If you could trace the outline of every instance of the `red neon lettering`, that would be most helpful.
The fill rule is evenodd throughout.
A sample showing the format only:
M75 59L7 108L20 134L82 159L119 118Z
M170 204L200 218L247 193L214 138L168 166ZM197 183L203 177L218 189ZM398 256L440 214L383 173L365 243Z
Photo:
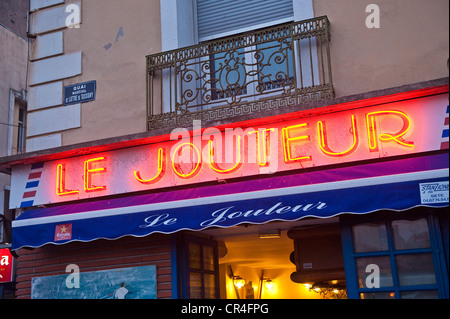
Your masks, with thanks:
M67 195L78 194L80 190L69 190L65 188L65 179L66 181L65 172L65 165L61 164L57 164L56 184L56 195L61 196Z
M234 166L228 169L223 169L219 168L217 164L214 161L214 149L212 140L209 140L208 145L209 143L210 153L209 164L212 169L217 172L222 173L229 173L234 171L241 167L242 163L241 158L241 143L240 138L241 138L238 134L237 137L237 142L236 140L237 145L236 162Z
M308 128L308 123L303 123L301 124L287 127L282 129L283 138L284 152L284 158L286 163L298 161L306 161L311 160L311 156L302 156L292 157L291 152L291 143L296 143L305 141L309 141L310 139L309 135L306 135L290 137L290 132L299 129Z
M370 151L378 151L378 145L377 141L378 139L382 141L387 142L393 141L401 145L408 147L414 147L414 142L409 141L405 141L402 136L406 134L409 130L411 126L411 121L409 117L404 112L391 110L384 111L380 111L372 112L366 114L367 130L369 147ZM389 133L383 133L378 135L375 117L384 115L395 115L401 118L403 122L403 126L399 132L391 134Z
M179 177L184 178L189 178L193 176L197 173L199 168L201 164L201 155L199 149L194 144L190 143L184 143L182 144L181 144L174 150L172 158L172 166L174 171ZM181 164L192 164L193 162L192 160L186 163L184 162L179 161L175 161L176 156L180 157L182 154L182 149L186 146L194 150L197 155L197 161L194 166L193 169L191 165L191 170L187 172L184 172Z
M325 121L318 121L317 125L319 142L319 146L323 153L332 156L342 156L347 155L354 151L357 147L359 143L359 138L357 132L357 128L355 116L351 115L352 126L350 130L353 136L353 142L351 146L347 150L340 152L336 152L332 151L328 145L327 130L325 123Z
M259 130L247 132L250 134L256 133L257 146L258 152L258 157L259 165L262 166L266 166L269 164L267 150L268 149L267 144L267 140L266 135L268 138L269 134L264 134L266 132L274 131L276 129L272 128L268 128L270 129L265 129L261 132L263 132L264 135L261 138Z
M142 179L139 172L135 170L134 173L135 178L141 183L146 184L155 182L159 180L164 174L164 167L163 163L165 158L164 156L164 152L162 148L159 148L158 153L158 170L157 174L153 177L149 179Z
M90 159L84 162L84 190L88 192L91 191L96 191L105 190L106 186L105 185L101 186L96 186L92 185L92 175L95 174L102 173L106 172L106 167L102 167L92 168L91 165L92 163L103 161L107 159L104 157L100 157L96 158Z

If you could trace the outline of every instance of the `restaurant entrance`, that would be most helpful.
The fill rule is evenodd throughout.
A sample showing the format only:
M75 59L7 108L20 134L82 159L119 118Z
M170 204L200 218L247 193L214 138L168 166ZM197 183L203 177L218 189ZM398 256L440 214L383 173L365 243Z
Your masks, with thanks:
M313 286L314 281L301 283L295 282L294 276L297 270L298 258L296 254L296 240L289 237L293 229L310 229L314 224L320 234L322 228L328 228L332 225L339 230L339 219L336 217L324 220L309 218L300 221L290 222L282 222L278 221L260 225L246 224L224 229L219 228L209 229L205 231L180 235L182 246L188 247L182 251L186 261L179 262L183 269L180 271L181 285L186 282L186 286L183 290L183 297L198 298L245 299L307 299L342 298L346 297L345 289L344 268L341 261L340 277L330 279L330 284L334 282L335 289L330 289L320 285ZM327 259L326 252L319 252L312 256L308 256L310 264L314 264L314 269L319 273L326 271L320 264L319 260ZM331 294L325 294L327 290L336 290ZM308 251L314 251L315 247L308 247ZM336 253L342 256L342 248ZM216 262L212 260L213 256L217 256ZM323 277L321 283L325 282Z
M309 218L293 222L277 221L259 225L244 224L228 228L214 228L182 236L185 255L181 282L186 283L183 298L260 299L398 299L420 298L448 299L448 208L435 208L417 207L403 212L379 211L364 215L344 214L327 219Z

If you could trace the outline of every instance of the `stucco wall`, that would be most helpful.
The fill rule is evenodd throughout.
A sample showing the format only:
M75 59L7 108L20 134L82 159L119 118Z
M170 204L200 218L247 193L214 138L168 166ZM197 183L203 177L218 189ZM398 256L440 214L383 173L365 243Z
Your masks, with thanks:
M35 0L32 5L32 13L30 23L30 30L36 37L32 44L29 71L30 97L27 134L28 138L27 151L32 151L146 131L146 55L161 51L160 13L159 0L141 1L137 0L123 1L118 0L102 1L59 0L50 2ZM69 106L63 106L63 86L96 80L96 99L91 102ZM72 12L70 5L76 5L80 10L80 24L73 28L67 27L67 20Z
M314 0L314 10L316 16L327 15L331 25L331 51L333 80L337 96L343 96L415 83L449 76L447 61L449 55L449 0L431 0L427 1L417 0L347 0L343 1L325 0ZM366 7L370 4L377 4L380 11L380 28L366 28L366 19L372 12L366 13Z
M104 1L82 1L82 23L80 29L69 29L65 31L65 51L72 52L79 50L83 52L82 75L64 81L64 85L93 80L97 80L97 96L95 101L82 104L81 117L82 129L69 131L64 134L63 143L68 144L146 131L146 55L160 51L161 44L159 0L142 1L138 0L123 1L119 0L110 0L106 5Z

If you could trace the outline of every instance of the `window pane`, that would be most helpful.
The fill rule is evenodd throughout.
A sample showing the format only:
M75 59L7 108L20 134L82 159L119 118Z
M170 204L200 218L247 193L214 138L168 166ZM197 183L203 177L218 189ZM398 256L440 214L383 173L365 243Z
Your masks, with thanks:
M424 290L422 291L409 291L401 292L401 294L400 294L402 299L438 299L438 291L436 290Z
M189 267L191 268L200 269L200 264L201 266L200 259L200 245L192 243L189 243Z
M195 273L191 272L189 275L190 285L189 290L190 288L190 298L194 299L198 299L202 298L201 292L202 292L201 274L199 273Z
M430 241L429 237L427 220L424 218L412 221L408 220L397 220L392 222L393 233L394 237L394 247L398 250L403 249L426 248L430 248Z
M360 296L361 299L395 299L395 293L393 292L374 292L372 293L361 293Z
M213 299L216 297L215 290L216 292L215 279L215 275L211 274L204 274L204 278L205 284L204 289L205 287L205 298L208 299Z
M209 246L204 246L203 249L204 267L205 270L209 270L214 271L214 251L213 247Z
M354 226L353 229L354 246L355 252L387 251L388 249L387 238L387 234L385 224L375 223L368 223Z
M357 268L359 283L359 288L374 288L373 284L379 282L379 287L386 287L393 286L392 274L391 269L390 261L388 256L380 256L378 257L364 257L356 259L357 264ZM368 265L374 265L378 266L379 270L379 277L376 272L372 270L367 268Z
M407 255L397 255L396 260L399 278L399 282L401 286L413 285L434 284L436 283L433 262L431 254L409 254Z

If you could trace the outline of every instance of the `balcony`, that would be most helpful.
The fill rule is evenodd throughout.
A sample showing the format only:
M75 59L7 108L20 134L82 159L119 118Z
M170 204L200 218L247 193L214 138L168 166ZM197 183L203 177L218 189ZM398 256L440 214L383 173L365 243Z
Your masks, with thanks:
M152 130L165 127L189 127L194 119L205 122L218 121L226 121L236 116L265 111L274 110L334 97L330 59L330 42L329 23L327 16L275 26L179 49L147 56L147 129Z

